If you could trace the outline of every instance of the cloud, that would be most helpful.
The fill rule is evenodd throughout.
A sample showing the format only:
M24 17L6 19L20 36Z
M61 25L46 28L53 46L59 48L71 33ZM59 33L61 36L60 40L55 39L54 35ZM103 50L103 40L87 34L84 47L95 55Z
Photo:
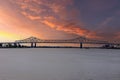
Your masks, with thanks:
M81 25L83 24L80 25L74 22L68 22L68 23L64 25L61 27L57 27L57 30L62 30L66 32L76 34L82 36L84 36L90 38L98 38L95 31L91 31L87 29L86 29L82 26Z
M106 26L115 18L113 17L109 17L105 19L100 25L101 26Z
M37 21L49 27L60 31L64 31L65 32L74 34L87 37L90 38L98 38L97 33L98 32L92 31L90 30L85 28L83 23L78 21L77 19L78 19L79 10L77 10L77 8L73 7L75 8L70 8L70 6L73 6L74 0L10 0L14 5L18 6L20 13L26 17L33 21Z
M119 34L120 36L119 29L119 25L116 24L118 20L117 19L116 15L115 15L108 17L103 20L98 24L97 25L96 31L97 31L98 36L101 36L103 38L101 39L112 40L116 40L120 39Z
M107 11L117 6L118 4L119 6L119 0L109 0L109 3L108 0L88 0L90 1L86 0L85 2L87 6L84 6L90 9L88 10L99 12L103 11Z
M120 40L120 32L116 33L116 39L119 40Z
M22 12L20 13L32 20L40 20L42 18L39 16L34 16L30 15L25 12Z

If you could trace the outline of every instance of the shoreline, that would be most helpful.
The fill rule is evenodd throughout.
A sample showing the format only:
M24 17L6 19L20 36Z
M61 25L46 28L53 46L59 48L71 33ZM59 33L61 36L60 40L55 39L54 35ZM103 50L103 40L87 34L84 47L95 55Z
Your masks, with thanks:
M25 49L30 48L28 49L32 48L30 49L39 48L47 48L45 49L50 48L62 48L60 49L65 48L69 48L82 49L120 49L120 48L108 48L96 47L82 47L84 48L76 47L4 47L0 48L1 49Z

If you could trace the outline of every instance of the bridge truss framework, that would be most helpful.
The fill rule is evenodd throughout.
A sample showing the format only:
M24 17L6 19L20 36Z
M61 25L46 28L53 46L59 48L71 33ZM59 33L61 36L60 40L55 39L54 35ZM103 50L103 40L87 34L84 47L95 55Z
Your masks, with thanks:
M78 47L83 48L83 44L100 44L107 45L105 44L109 45L113 45L112 46L116 45L120 45L120 42L116 41L106 41L96 40L88 39L84 37L79 37L74 39L62 40L49 40L41 39L34 37L30 37L22 40L17 40L14 42L2 42L0 43L0 47L1 47L6 44L9 45L13 44L14 46L18 46L23 43L29 43L32 45L30 47L34 48L37 47L38 42L39 43L76 43L81 45Z

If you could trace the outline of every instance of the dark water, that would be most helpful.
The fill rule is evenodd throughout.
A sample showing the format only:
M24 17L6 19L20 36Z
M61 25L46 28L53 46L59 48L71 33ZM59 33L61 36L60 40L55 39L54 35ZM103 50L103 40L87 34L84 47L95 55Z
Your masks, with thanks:
M114 50L108 49L110 50L102 49L65 49L45 48L41 48L39 49L0 49L0 80L120 80L120 50Z

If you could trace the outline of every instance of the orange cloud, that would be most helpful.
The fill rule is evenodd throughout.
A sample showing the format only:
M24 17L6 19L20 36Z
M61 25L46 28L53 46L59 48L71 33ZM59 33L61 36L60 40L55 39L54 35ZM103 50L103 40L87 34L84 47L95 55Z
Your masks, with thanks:
M102 37L97 36L97 32L93 31L91 31L87 29L80 27L80 25L78 25L75 23L69 23L69 21L66 25L66 23L57 23L59 22L55 23L51 21L51 22L46 20L45 22L44 20L44 24L48 25L48 26L57 30L64 31L64 32L76 34L82 36L89 38L99 38L99 39Z
M57 26L55 24L46 20L42 21L42 23L47 25L48 26L52 28L55 28Z
M32 16L28 14L25 12L21 12L22 14L32 20L37 20L41 19L40 16Z
M83 25L79 25L77 24L82 22L80 22L76 23L78 22L72 23L73 22L69 21L70 18L70 20L74 20L76 16L74 15L78 13L78 10L76 9L71 9L69 12L67 8L72 5L74 0L14 0L10 0L14 3L18 5L19 5L20 10L21 14L25 16L31 20L36 20L41 23L54 29L62 31L69 33L72 33L77 35L84 36L90 38L100 38L97 36L97 32L93 31L83 28ZM71 12L72 10L72 14ZM73 15L75 16L72 16Z

